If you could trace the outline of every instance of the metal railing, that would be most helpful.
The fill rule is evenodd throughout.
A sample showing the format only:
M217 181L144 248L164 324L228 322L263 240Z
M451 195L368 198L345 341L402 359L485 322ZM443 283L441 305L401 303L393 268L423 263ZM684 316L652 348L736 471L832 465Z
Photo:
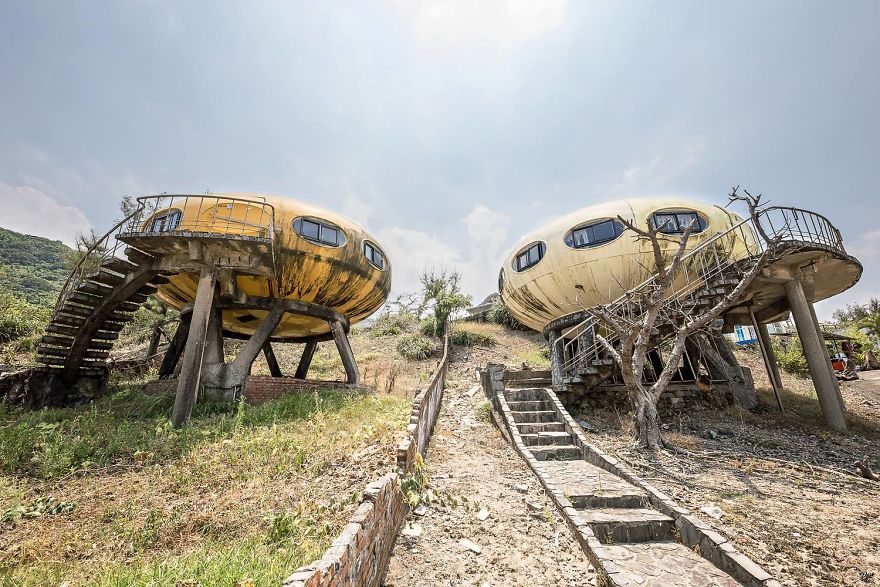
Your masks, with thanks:
M760 256L769 245L759 235L764 234L779 245L787 244L823 248L842 255L846 254L839 231L822 215L801 209L786 207L767 207L757 214L757 224L749 217L702 242L681 258L681 269L664 301L664 308L675 306L677 311L694 311L699 304L695 294L727 275L738 275L731 270L739 261ZM602 321L593 317L589 317L563 332L557 342L562 344L562 357L570 357L563 362L563 371L567 373L589 366L594 361L602 358L604 346L596 337ZM646 313L645 299L659 287L658 276L654 274L610 303L607 308L612 315L624 316L635 323ZM608 331L604 337L611 345L618 341L615 333Z
M274 234L275 209L262 197L236 197L217 195L164 195L138 197L135 210L98 238L83 252L69 274L57 299L52 318L56 316L75 290L105 264L118 257L117 252L130 246L121 239L136 236L222 236L232 238L272 241ZM155 222L156 218L169 214L168 222L160 223Z

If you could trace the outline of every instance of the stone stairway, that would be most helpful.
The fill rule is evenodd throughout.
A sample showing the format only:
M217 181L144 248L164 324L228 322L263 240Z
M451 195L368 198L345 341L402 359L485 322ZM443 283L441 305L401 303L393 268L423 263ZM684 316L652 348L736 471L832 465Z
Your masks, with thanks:
M680 587L703 586L732 587L740 585L769 587L779 585L771 577L746 557L734 549L719 535L655 490L632 483L603 467L602 458L614 467L615 460L597 450L589 456L583 437L572 428L576 425L551 390L539 387L504 387L512 372L489 374L484 381L496 411L500 412L514 445L533 469L578 536L583 548L601 574L603 587ZM664 499L658 504L658 495Z
M37 350L37 361L52 370L71 378L82 375L100 376L106 372L106 363L115 340L125 325L133 319L133 314L148 297L157 291L157 286L168 281L147 263L143 265L112 256L69 284L69 289L62 294ZM144 253L136 252L143 258Z

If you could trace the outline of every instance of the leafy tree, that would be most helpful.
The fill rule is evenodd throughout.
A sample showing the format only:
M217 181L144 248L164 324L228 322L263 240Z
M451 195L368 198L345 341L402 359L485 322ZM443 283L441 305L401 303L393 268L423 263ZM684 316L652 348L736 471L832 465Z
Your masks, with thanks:
M470 306L472 299L469 295L462 293L460 289L460 273L443 270L437 273L433 270L422 274L420 280L423 290L423 300L418 310L419 316L427 310L433 313L434 336L439 336L448 318L458 311Z
M840 308L834 311L833 318L836 322L843 323L853 323L863 321L876 315L880 315L880 299L872 297L867 303L863 304L854 303L846 305L844 308Z

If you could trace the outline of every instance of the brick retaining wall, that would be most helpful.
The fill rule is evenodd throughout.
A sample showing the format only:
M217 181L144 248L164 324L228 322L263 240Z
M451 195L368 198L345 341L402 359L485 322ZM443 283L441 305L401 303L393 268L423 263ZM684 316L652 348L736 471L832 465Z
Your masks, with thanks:
M370 484L363 493L362 502L349 522L321 558L295 572L283 582L283 587L378 587L384 578L396 538L408 512L408 503L399 485L399 476L408 474L412 468L417 453L424 455L441 403L449 357L449 338L447 334L444 344L444 354L426 389L418 393L413 401L407 437L398 447L397 456L398 472L387 474Z

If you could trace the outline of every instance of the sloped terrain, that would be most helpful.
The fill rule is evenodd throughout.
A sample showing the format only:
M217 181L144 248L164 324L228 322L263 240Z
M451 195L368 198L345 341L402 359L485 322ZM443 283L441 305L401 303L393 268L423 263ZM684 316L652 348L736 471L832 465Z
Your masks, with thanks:
M714 526L786 586L872 585L880 581L880 513L874 505L880 501L880 484L855 476L855 460L867 459L875 471L880 467L880 372L862 373L862 380L840 384L848 409L849 433L831 433L824 427L812 383L783 373L785 414L780 414L758 355L738 350L741 361L751 367L759 390L760 413L703 406L664 417L665 435L678 450L650 455L632 448L631 423L625 408L580 414L593 430L586 430L591 441L632 466L640 475Z

